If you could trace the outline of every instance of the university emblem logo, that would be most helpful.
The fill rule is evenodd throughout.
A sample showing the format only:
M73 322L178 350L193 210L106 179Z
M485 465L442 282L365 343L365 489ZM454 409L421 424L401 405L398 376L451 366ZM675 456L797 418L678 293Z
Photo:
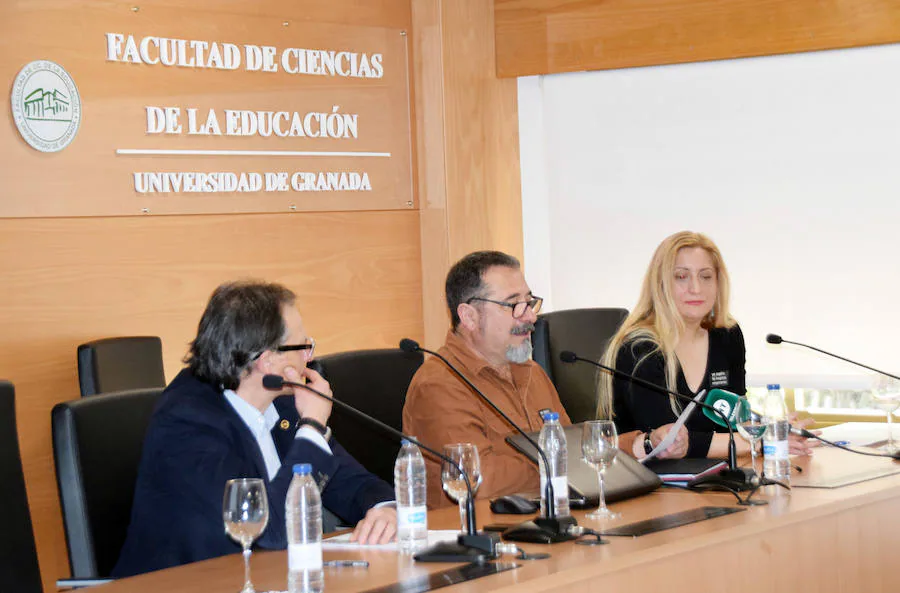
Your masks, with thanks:
M78 131L82 115L80 95L72 78L61 66L51 61L37 59L23 67L16 77L12 88L11 107L15 123L23 139L33 148L42 152L58 152L70 144Z

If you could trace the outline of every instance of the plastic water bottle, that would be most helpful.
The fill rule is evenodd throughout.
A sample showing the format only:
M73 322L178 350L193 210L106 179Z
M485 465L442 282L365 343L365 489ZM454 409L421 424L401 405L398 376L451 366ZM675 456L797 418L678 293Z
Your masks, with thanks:
M569 499L569 492L567 476L567 445L565 433L559 422L559 414L555 412L547 412L544 416L544 424L540 433L538 445L546 456L550 467L550 474L554 492L556 517L570 516ZM547 517L546 485L547 473L543 459L539 456L540 462L541 496L541 515Z
M784 395L779 384L769 384L767 388L767 393L764 403L764 412L768 426L766 431L763 435L764 473L767 478L783 482L790 480L790 467L788 439L790 428L787 409L784 399Z
M411 552L426 546L428 537L426 495L426 469L424 459L418 447L405 438L395 463L394 477L398 530L397 539L400 550L404 552Z
M322 559L322 510L319 489L311 474L311 465L306 463L293 465L294 475L288 490L285 509L288 544L288 593L321 593L324 589L324 579Z

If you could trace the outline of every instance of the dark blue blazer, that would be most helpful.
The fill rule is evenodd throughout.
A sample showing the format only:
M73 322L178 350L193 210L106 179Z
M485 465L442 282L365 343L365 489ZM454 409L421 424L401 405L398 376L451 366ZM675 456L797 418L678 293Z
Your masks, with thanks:
M154 413L145 438L127 537L112 576L124 577L237 552L241 549L224 532L222 507L225 482L233 478L268 478L265 463L253 434L217 388L196 378L185 368L166 389ZM292 397L280 397L274 402L281 418L271 433L283 465L274 479L267 483L270 521L256 545L280 550L286 547L285 502L294 463L311 463L322 493L323 506L349 524L357 523L373 505L395 498L393 489L358 463L333 439L329 442L333 456L306 439L294 439L298 417Z

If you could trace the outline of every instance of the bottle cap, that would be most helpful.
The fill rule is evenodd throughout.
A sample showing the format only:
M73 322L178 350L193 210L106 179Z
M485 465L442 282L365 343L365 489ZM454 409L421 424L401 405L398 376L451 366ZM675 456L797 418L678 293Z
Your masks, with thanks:
M401 439L401 445L404 446L409 445L414 443L408 439L407 439L403 438L405 439Z
M552 421L558 421L559 419L559 414L556 412L548 412L544 413L543 418L545 422Z
M299 464L294 464L292 468L293 473L299 475L310 475L312 469L311 464L307 463L301 463Z

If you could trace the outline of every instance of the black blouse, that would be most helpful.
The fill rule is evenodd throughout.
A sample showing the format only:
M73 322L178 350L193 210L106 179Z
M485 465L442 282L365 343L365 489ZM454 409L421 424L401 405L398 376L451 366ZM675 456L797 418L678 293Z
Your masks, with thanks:
M691 392L679 364L676 392L692 397L701 390L719 388L741 395L746 393L745 374L745 345L740 327L736 325L731 328L714 328L709 330L709 349L706 368L702 382L697 392ZM669 396L616 377L613 384L613 402L616 426L620 433L636 430L647 431L675 422L677 418L671 408ZM666 384L664 355L658 351L644 358L655 346L648 341L632 341L623 345L618 352L615 366L619 370L665 388ZM708 419L698 407L684 425L690 433L687 457L707 457L714 432L727 432L726 428L719 426ZM682 408L686 406L687 402L679 402Z

